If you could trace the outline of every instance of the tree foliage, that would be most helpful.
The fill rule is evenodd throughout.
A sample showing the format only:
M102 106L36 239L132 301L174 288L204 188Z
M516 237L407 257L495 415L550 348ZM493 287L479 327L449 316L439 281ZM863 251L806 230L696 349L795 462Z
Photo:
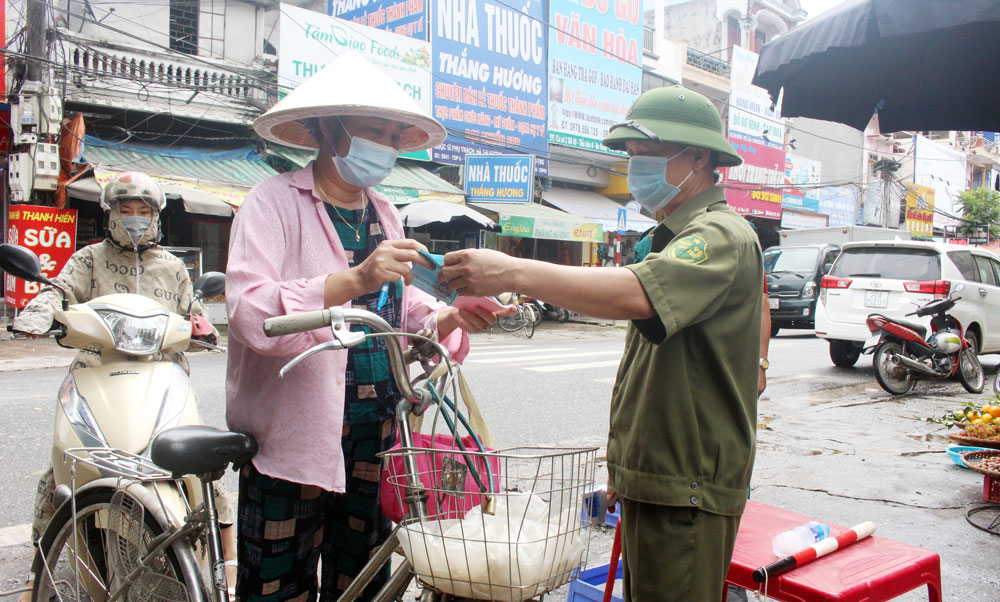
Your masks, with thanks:
M958 201L963 211L963 217L966 221L960 230L966 233L972 233L980 226L988 226L991 238L1000 238L1000 192L982 187L960 193Z

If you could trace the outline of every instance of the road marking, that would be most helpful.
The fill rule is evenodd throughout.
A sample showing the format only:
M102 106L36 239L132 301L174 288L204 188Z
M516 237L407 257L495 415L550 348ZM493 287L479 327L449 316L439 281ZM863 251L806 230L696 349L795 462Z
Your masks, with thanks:
M479 358L488 356L494 359L480 361L485 361L496 362L495 356L511 356L512 359L527 355L533 355L546 354L558 351L569 351L571 348L545 348L543 349L533 349L529 351L515 351L517 350L506 351L470 352L470 357ZM475 360L466 360L469 361L477 361Z
M617 377L609 377L611 378L591 379L594 382L604 384L612 384L616 381Z
M4 528L0 528L0 547L19 545L30 541L31 523Z
M521 349L528 348L528 345L512 345L494 344L486 343L484 344L478 343L470 346L474 349L486 349L490 350L507 349Z
M617 366L621 363L619 359L606 361L589 362L570 364L566 364L550 366L530 367L524 368L536 372L545 372L543 373L577 370L602 367Z
M605 355L621 355L622 351L611 350L606 351L582 352L562 354L547 360L542 359L523 361L525 362L505 362L503 366L513 367L538 365L540 363L552 363L567 358L583 357Z
M815 378L819 378L818 375L808 374L799 374L793 375L780 377L768 378L767 383L768 385L772 384L798 380L802 380Z

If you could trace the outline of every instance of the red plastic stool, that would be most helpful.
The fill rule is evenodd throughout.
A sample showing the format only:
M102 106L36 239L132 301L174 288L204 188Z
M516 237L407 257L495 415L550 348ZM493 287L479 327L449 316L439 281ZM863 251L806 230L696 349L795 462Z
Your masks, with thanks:
M879 537L871 537L792 571L768 580L767 584L757 584L752 578L752 571L775 560L771 547L773 537L778 533L815 519L764 504L749 501L741 521L727 582L749 590L758 590L776 600L792 602L847 601L856 602L879 602L889 600L926 584L930 602L942 602L939 555L920 548ZM831 530L834 534L846 528L831 524Z

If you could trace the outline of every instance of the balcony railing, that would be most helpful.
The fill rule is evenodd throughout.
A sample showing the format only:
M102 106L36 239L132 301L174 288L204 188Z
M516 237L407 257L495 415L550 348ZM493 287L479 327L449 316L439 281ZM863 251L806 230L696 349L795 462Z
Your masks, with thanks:
M266 69L237 66L211 59L186 59L175 54L135 48L125 48L111 43L79 38L60 29L56 59L65 63L65 71L57 66L53 72L59 85L65 72L66 100L102 104L137 100L150 110L161 110L157 105L166 105L173 114L212 112L205 117L229 121L248 122L268 104L268 90L273 89L267 82L274 77Z
M703 53L688 47L687 52L687 63L692 66L724 77L729 77L731 72L731 66L729 62L712 55Z
M655 29L651 27L644 27L643 32L643 50L645 54L654 55L656 50L655 41Z

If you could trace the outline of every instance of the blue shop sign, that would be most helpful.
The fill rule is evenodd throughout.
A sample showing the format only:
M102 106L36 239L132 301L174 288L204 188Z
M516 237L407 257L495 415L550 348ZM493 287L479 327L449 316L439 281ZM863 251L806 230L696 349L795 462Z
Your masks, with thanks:
M340 18L363 25L422 40L427 41L425 0L328 0L328 15Z
M464 166L464 188L468 201L521 203L530 203L532 199L534 174L534 158L530 155L484 155L466 154Z

